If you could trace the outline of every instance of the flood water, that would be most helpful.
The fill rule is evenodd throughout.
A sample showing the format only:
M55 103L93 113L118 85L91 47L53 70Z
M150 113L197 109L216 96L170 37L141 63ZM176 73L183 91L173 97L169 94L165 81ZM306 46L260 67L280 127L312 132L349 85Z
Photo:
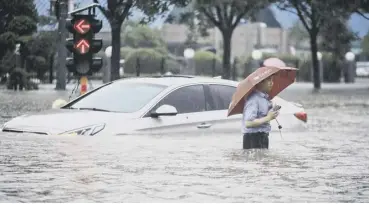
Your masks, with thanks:
M282 132L282 138L278 134L270 138L270 149L266 151L245 151L241 149L242 141L241 135L212 134L208 135L188 135L154 136L147 135L90 137L69 137L53 136L0 134L0 202L369 202L369 89L363 85L346 88L327 88L318 94L312 94L310 85L295 85L281 94L283 98L304 104L308 113L309 120L307 128L297 132ZM32 92L16 92L0 90L0 125L14 116L31 111L38 111L50 108L53 100L60 97L67 99L69 92L56 92L50 89Z

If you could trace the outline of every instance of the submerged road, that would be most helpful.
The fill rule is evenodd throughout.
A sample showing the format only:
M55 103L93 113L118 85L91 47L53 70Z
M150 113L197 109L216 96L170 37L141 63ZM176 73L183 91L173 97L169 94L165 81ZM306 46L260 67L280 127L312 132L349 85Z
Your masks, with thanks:
M245 151L241 149L241 135L182 135L160 136L141 135L137 136L67 137L27 135L12 135L0 133L0 202L7 202L369 202L369 84L364 80L352 85L324 85L320 94L312 93L312 84L295 84L281 94L283 98L303 104L306 108L309 118L308 128L299 132L283 132L283 137L272 137L270 151ZM56 98L68 98L70 92L56 92L51 87L43 86L40 91L18 92L0 90L0 125L14 116L34 111L48 109Z

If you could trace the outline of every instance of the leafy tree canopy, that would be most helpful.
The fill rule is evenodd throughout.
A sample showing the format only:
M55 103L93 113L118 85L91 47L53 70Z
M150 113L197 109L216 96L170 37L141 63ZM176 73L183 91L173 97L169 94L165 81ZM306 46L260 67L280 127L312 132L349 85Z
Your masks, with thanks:
M25 36L29 36L37 30L37 23L38 17L34 2L33 0L0 0L0 48L1 46L0 55L1 60L5 55L10 56L12 55L6 54L15 48L15 44L19 42L23 43L29 39L31 39Z
M149 48L164 47L166 46L164 41L162 38L159 30L148 27L150 26L140 24L137 22L127 21L127 23L122 30L122 41L124 45L129 47L136 48Z
M364 37L361 44L362 51L365 55L369 56L369 30L368 32Z

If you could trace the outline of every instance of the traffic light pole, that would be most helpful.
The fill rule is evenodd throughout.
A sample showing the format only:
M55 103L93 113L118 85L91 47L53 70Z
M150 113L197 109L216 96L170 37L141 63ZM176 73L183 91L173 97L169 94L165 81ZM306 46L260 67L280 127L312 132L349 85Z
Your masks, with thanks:
M88 80L87 76L81 76L80 81L81 88L80 91L80 95L82 95L86 93L88 89L87 84L88 84Z
M57 74L56 78L57 78L56 86L56 90L65 90L66 88L66 78L67 70L66 66L67 50L65 46L65 42L68 34L66 27L66 20L68 16L68 0L59 0L59 10L60 14L59 23L59 29L58 27L60 39L59 37L58 56L58 60L57 64L58 64L56 75Z
M92 4L92 5L69 12L71 15L71 19L66 20L65 26L69 32L73 34L73 38L69 38L65 40L65 45L68 50L73 53L73 58L63 58L67 60L66 66L68 71L74 74L74 76L79 77L79 85L81 85L80 94L82 95L86 93L87 91L88 78L86 78L94 73L98 73L103 64L101 57L94 57L94 55L101 50L102 46L102 39L98 38L95 38L95 34L101 30L102 26L102 21L95 19L95 8L99 4ZM82 14L83 11L88 11L88 15L87 13Z
M81 84L79 84L81 88L80 89L80 95L82 95L86 93L88 89L87 84L88 80L87 75L81 75L80 78L79 83ZM75 66L79 67L77 69L83 70L87 70L90 69L90 65L87 63L81 63Z

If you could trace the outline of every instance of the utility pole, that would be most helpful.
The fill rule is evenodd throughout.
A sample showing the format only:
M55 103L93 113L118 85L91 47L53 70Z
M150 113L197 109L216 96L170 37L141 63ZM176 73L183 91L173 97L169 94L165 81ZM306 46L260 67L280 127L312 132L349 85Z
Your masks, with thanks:
M66 20L68 16L68 0L60 0L58 1L59 5L59 25L58 29L59 33L58 57L58 61L57 74L56 79L57 77L56 90L66 90L66 78L67 70L66 66L67 50L65 46L65 44L68 33L66 29Z

